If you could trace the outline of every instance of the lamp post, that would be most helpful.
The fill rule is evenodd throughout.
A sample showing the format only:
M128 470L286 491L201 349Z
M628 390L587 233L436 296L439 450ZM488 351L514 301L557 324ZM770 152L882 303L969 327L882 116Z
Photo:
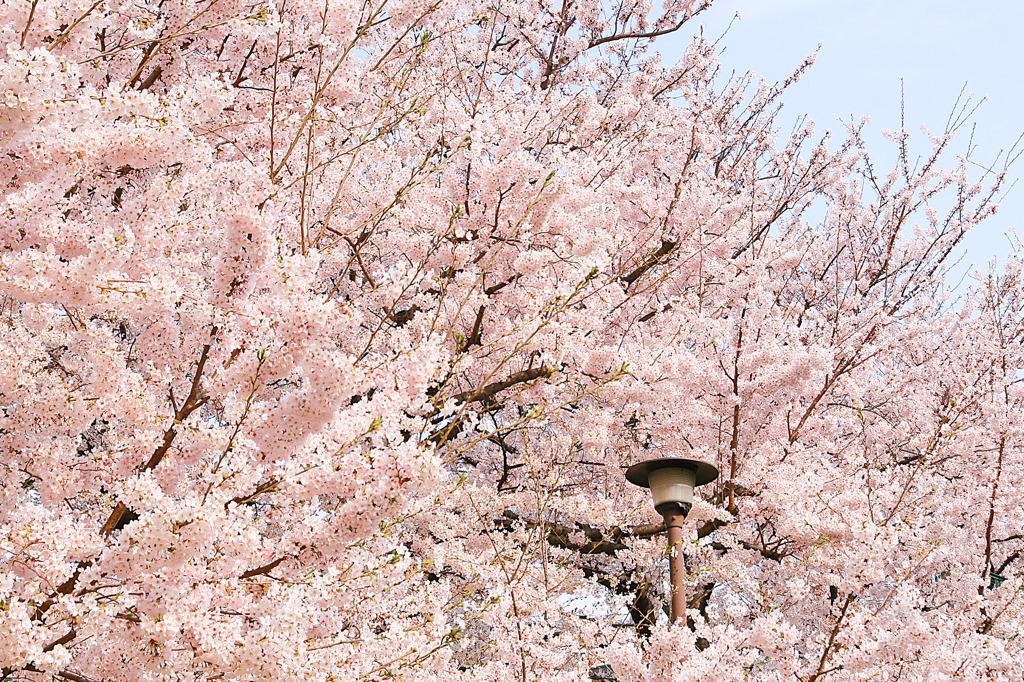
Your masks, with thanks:
M656 510L663 515L668 534L671 599L670 619L673 623L685 614L686 603L683 585L684 569L682 547L682 523L692 505L694 487L706 484L716 479L718 475L718 469L710 464L696 460L677 458L661 458L646 461L629 467L625 473L626 479L632 484L651 489Z

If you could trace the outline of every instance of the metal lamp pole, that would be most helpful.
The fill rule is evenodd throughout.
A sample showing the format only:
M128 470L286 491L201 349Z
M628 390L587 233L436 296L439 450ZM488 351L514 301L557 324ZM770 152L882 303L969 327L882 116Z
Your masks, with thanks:
M651 489L656 510L663 515L668 534L669 561L671 592L670 620L674 623L685 615L686 599L684 588L684 569L682 548L683 536L682 525L692 505L693 488L717 479L718 471L713 465L696 460L676 458L662 458L650 460L631 466L625 473L626 479L634 485Z

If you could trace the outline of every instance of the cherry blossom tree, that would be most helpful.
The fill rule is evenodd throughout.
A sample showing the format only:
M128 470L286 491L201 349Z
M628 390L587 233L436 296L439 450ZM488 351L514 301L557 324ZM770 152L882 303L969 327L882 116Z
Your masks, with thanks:
M715 44L696 36L677 64L664 64L654 48L659 35L685 31L709 3L679 2L331 0L12 0L0 5L0 193L0 676L13 680L560 680L851 679L1016 679L1021 673L1024 444L1021 383L1024 287L1020 261L978 277L969 295L953 299L946 272L965 233L996 210L1008 163L980 164L951 146L969 111L960 107L920 160L895 130L896 165L881 170L866 153L857 121L835 138L806 123L782 136L775 119L784 91L812 62L778 85L719 71ZM714 463L722 476L701 491L687 522L687 622L667 623L664 530L644 493L624 482L623 466L673 453Z

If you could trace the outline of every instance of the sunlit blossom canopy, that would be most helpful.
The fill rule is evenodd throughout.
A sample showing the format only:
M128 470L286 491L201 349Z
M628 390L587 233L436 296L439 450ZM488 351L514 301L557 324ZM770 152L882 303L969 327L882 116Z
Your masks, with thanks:
M892 131L895 164L882 164L864 149L861 121L826 132L807 122L780 130L774 120L787 86L812 65L807 59L784 84L724 73L698 23L707 3L576 0L287 0L11 0L0 3L0 433L0 678L89 682L342 681L575 682L608 665L619 681L1019 679L1024 671L1024 351L1024 278L1018 258L952 292L945 273L965 235L996 210L1008 164L968 145L966 107L926 141L926 158L909 156L905 130ZM694 453L693 476L689 514L677 524L686 617L669 627L663 519L623 470L652 454ZM679 61L668 63L653 50L659 35L694 33Z

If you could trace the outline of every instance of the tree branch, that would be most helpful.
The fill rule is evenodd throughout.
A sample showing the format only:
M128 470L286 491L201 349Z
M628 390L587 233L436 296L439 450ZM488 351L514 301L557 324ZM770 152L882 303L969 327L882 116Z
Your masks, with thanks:
M833 668L826 670L824 668L840 631L849 606L852 602L854 598L853 594L848 594L842 606L831 632L827 643L822 653L816 672L807 678L807 682L814 682L824 675L837 669Z
M188 396L180 408L176 410L173 424L165 432L163 442L154 452L148 461L142 466L140 471L146 471L155 468L168 452L177 434L176 427L186 419L197 409L206 403L208 398L201 395L201 380L208 357L211 345L205 343L200 356ZM119 501L102 527L100 533L104 537L109 536L116 528L128 509L123 503Z
M643 32L630 32L606 36L592 40L588 45L588 49L604 44L620 40L633 39L651 39L676 32L681 29L683 25L695 16L704 11L711 5L711 2L705 2L691 13L687 14L676 24L667 28L655 31Z
M267 574L272 570L279 565L289 557L285 556L277 559L264 566L252 569L249 570L240 575L240 579L246 579Z
M666 240L663 239L660 248L639 266L627 275L622 276L622 281L626 282L627 286L633 283L649 270L661 262L663 258L672 253L678 245L678 242Z
M542 366L518 372L503 380L489 384L480 389L465 392L452 396L457 402L466 404L486 400L503 391L517 384L551 376L555 370L543 364Z

